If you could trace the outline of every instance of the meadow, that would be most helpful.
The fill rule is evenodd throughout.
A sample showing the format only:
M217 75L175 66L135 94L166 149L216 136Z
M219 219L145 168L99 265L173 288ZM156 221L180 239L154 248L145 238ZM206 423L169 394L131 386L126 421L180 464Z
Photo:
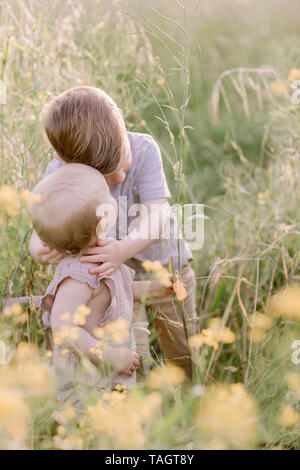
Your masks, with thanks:
M3 0L0 5L0 124L0 235L0 448L55 449L300 449L300 233L299 218L300 196L300 106L297 91L300 69L299 6L297 0L154 0L150 1L118 0ZM132 392L121 391L85 395L83 408L79 410L66 403L57 403L53 397L54 385L51 367L51 353L41 319L41 312L32 305L4 309L4 300L9 297L43 295L54 269L38 265L28 256L27 245L31 232L28 210L29 192L43 176L53 151L43 132L40 112L52 96L79 84L97 86L107 91L123 110L128 130L152 134L159 144L174 203L204 203L205 239L203 249L193 252L197 283L197 305L199 333L189 341L191 349L196 350L194 383L187 382L181 370L163 363L153 331L151 338L156 365L145 383Z

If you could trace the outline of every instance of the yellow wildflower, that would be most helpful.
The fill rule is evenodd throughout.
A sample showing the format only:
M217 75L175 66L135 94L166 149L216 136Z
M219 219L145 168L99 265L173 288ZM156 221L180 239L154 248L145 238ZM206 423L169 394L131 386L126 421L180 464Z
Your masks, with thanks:
M228 327L222 326L222 322L221 318L214 318L209 321L209 328L203 330L198 334L189 337L188 342L191 348L197 349L201 348L204 344L212 347L217 351L219 347L219 342L230 344L234 342L236 338L236 336Z
M161 368L157 367L151 371L146 380L147 386L152 389L162 388L166 386L170 386L170 385L175 387L182 383L186 379L185 373L183 369L169 362L166 366Z
M294 427L297 425L299 418L298 414L296 410L293 406L289 405L285 405L282 409L280 416L278 418L278 423L283 426L289 428Z
M187 296L187 294L186 290L184 286L180 281L178 278L173 284L173 288L177 298L179 301L183 301Z
M37 361L25 361L18 369L18 375L19 383L28 389L34 395L44 395L53 393L54 389L54 378L52 370L45 364L38 363Z
M227 327L222 325L222 319L217 317L209 320L208 324L209 326L210 331L211 330L215 340L218 342L229 344L233 343L236 339L236 335Z
M72 327L67 325L63 325L59 330L55 332L53 336L53 340L54 344L58 344L61 345L67 339L72 341L76 341L78 338L79 333L77 327Z
M56 410L52 415L55 420L61 425L64 425L75 418L76 416L76 412L74 408L71 404L67 403L59 410Z
M85 325L86 321L86 317L91 313L91 309L88 307L84 305L80 305L76 310L74 314L73 321L75 325L79 325L81 326Z
M0 205L7 214L11 216L17 216L19 211L20 206L20 202L18 193L16 189L12 186L10 185L4 185L0 187Z
M286 374L284 378L284 379L288 386L289 390L293 391L296 395L298 400L299 399L300 401L300 373L297 373L291 372L287 374Z
M115 321L107 324L105 326L105 332L109 335L110 335L113 341L117 343L122 343L125 339L129 337L129 325L127 320L123 318L120 318Z
M300 80L300 69L294 68L292 68L289 72L287 79L290 83L292 83L297 80Z
M275 80L271 82L269 86L271 93L275 96L283 96L287 94L288 92L288 88L286 83L282 80Z
M155 261L153 262L148 260L143 262L142 265L145 270L146 271L155 273L155 275L164 285L169 286L170 280L170 274L166 268L162 265L160 261Z
M98 339L102 339L105 335L105 329L100 327L98 327L93 330L93 335Z
M19 440L25 437L29 424L30 415L28 407L24 399L21 394L17 391L12 389L7 389L2 386L0 390L0 426L11 439Z
M249 331L247 332L247 336L248 340L253 342L254 343L259 343L261 342L266 338L266 334L265 330L258 328L254 328L253 331Z
M36 360L38 353L37 344L27 343L23 341L18 344L15 355L15 360L18 362L22 362L30 360Z
M266 315L259 312L256 312L256 313L249 316L249 320L251 328L263 329L261 330L266 330L270 329L273 325L273 319L269 316Z
M300 285L294 285L292 286L288 286L283 289L279 293L272 296L267 307L270 311L272 313L276 316L298 321L300 320Z
M242 383L235 384L219 384L210 386L204 398L197 422L200 433L206 437L212 439L220 439L232 447L241 448L246 448L250 446L255 442L258 430L257 426L258 408L254 398L248 394Z
M166 78L162 77L161 78L157 80L157 84L161 86L163 86L164 85L166 80L164 79Z

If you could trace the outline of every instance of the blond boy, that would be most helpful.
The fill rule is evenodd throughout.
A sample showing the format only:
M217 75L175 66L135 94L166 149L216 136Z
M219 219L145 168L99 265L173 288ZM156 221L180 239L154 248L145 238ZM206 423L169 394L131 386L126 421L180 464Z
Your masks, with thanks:
M141 264L145 260L158 261L168 268L170 257L174 259L175 270L180 269L181 280L187 289L187 296L183 303L187 318L187 324L191 325L196 316L195 301L195 275L190 263L192 256L184 240L180 240L180 267L178 259L178 239L161 239L163 228L163 217L157 222L157 211L168 206L168 200L171 196L166 180L159 148L151 136L144 134L127 132L121 111L110 97L102 90L91 87L78 87L68 90L53 100L47 107L44 114L44 125L49 140L56 152L55 157L48 166L48 175L67 162L81 163L94 167L102 173L108 185L111 194L118 204L119 212L114 238L99 239L97 247L86 250L81 263L95 263L94 267L90 272L101 276L111 274L123 263L134 268L138 279L146 273ZM165 297L148 303L154 315L154 324L159 344L165 358L184 368L188 376L192 376L192 364L182 322L182 317L175 298L166 291ZM58 251L43 243L34 231L29 246L31 255L40 263L56 264L63 257ZM134 305L134 316L136 321L144 321L146 316L145 306L137 301ZM145 209L137 218L134 204L142 204ZM129 231L124 230L124 225L120 224L120 217L126 220Z

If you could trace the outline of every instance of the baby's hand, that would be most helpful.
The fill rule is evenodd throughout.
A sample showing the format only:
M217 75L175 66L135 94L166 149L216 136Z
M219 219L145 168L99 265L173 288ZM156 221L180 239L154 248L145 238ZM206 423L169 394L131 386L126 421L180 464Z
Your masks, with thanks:
M104 360L110 364L113 368L119 372L129 376L139 367L139 355L135 352L127 348L107 348L104 356Z
M65 256L57 251L58 250L53 249L44 243L42 241L42 246L38 254L43 263L48 264L53 264L55 265L59 263L64 257Z

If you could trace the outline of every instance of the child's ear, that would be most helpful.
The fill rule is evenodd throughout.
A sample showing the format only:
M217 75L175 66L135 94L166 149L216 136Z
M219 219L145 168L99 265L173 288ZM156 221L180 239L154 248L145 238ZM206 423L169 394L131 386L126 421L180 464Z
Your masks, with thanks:
M105 216L98 216L98 223L96 229L96 233L99 240L99 238L103 238L105 237L108 230L108 225Z

